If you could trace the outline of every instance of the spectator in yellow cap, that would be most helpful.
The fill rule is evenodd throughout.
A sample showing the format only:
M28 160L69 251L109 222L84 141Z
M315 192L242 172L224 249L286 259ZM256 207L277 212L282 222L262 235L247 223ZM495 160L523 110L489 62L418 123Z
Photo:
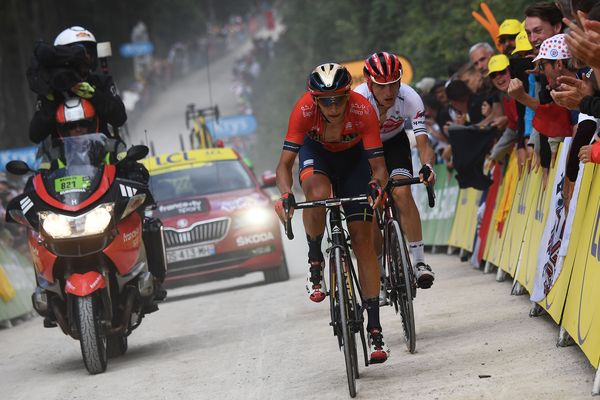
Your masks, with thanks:
M507 95L509 85L511 80L510 63L508 57L503 54L492 56L488 64L488 74L495 88L501 92L501 102L504 114L501 120L494 121L493 125L499 128L505 128L503 133L499 140L491 151L491 158L494 160L500 160L506 156L510 151L518 138L518 114L515 100Z
M529 41L527 33L525 30L521 30L517 36L515 40L515 48L511 54L516 55L523 57L531 53L533 49L532 45Z
M517 36L521 30L521 24L519 20L513 19L507 19L502 22L499 28L498 38L498 42L502 49L502 53L508 56L511 55L516 45L515 40Z

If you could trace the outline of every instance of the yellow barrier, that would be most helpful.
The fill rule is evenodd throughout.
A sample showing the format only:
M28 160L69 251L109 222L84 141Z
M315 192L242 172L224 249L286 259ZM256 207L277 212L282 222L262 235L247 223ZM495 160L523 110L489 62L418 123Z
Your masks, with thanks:
M495 265L499 264L500 251L504 237L504 236L495 221L495 217L499 212L501 205L501 201L498 199L502 199L507 188L506 181L502 179L497 195L497 201L496 201L491 223L488 231L487 242L484 250L483 259Z
M600 166L587 164L580 179L577 203L574 211L571 234L565 258L561 259L560 271L546 297L538 302L558 324L562 325L580 347L593 366L597 368L600 363ZM539 272L538 260L545 252L546 243L542 243L542 237L549 220L550 209L552 192L562 188L557 171L557 165L553 165L549 173L546 189L543 187L541 167L538 171L525 171L520 181L510 170L516 160L512 156L509 169L499 188L494 214L494 221L505 219L501 235L495 223L490 226L483 258L512 275L529 293L533 292L536 276ZM460 191L449 244L471 251L477 222L476 218L480 192L470 189ZM511 191L515 196L510 199Z
M592 165L587 165L580 189L574 224L574 228L571 237L568 251L559 280L568 281L568 288L562 321L562 325L581 348L592 364L597 368L600 356L600 321L598 315L600 300L600 169ZM565 272L571 271L569 281Z
M542 170L540 167L536 172L532 171L530 183L534 193L529 204L532 208L527 220L523 242L517 270L516 280L530 293L532 292L537 266L537 262L540 242L542 237L548 214L548 210L550 202L550 190L543 189L542 180Z
M471 188L459 190L459 197L456 209L456 213L448 243L449 245L464 249L470 252L473 250L473 245L474 237L477 226L477 212L482 192Z

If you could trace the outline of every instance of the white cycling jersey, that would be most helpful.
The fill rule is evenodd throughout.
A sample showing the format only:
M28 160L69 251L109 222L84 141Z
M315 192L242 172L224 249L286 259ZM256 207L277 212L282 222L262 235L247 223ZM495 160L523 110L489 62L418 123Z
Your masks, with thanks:
M408 118L411 122L415 136L426 135L427 131L425 123L425 114L423 102L421 98L417 92L407 84L401 84L395 103L387 112L385 121L380 126L380 135L383 142L387 141L403 131L405 122ZM367 83L362 83L353 90L367 98L377 113L378 118L380 118L377 103L372 93L369 89Z

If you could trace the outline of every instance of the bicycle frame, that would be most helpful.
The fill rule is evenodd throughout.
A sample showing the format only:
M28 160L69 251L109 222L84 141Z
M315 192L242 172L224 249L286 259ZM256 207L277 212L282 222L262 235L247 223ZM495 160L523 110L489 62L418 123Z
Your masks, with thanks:
M386 271L385 288L389 293L390 304L394 306L396 312L401 314L403 330L407 346L410 353L414 353L416 346L415 321L412 302L416 295L417 284L414 270L411 264L405 239L401 228L399 212L396 208L392 193L394 187L403 186L421 183L420 178L410 178L393 181L389 181L384 190L387 196L384 203L383 214L377 210L379 228L383 230L383 247L382 251L383 261ZM432 188L427 186L430 207L434 205L435 199Z
M189 121L193 122L190 134L190 143L192 150L194 147L194 140L198 140L198 149L215 147L212 134L206 124L206 117L213 117L218 122L220 114L218 106L211 107L200 109L196 109L194 104L189 104L186 110L186 126L189 130Z
M338 345L344 352L349 389L352 398L356 395L355 379L359 377L355 334L360 333L365 363L368 367L368 355L364 329L363 307L359 305L358 301L363 299L358 279L351 260L348 241L343 224L343 218L340 207L345 202L360 202L367 201L367 195L349 198L336 198L298 203L295 208L300 209L304 208L325 207L329 210L328 217L329 222L328 237L329 248L327 250L329 257L330 290L328 294L330 298L330 310L331 320L330 325L333 329L334 336L338 337ZM291 239L293 235L289 219L286 225L286 235Z
M334 314L335 300L339 300L334 291L337 287L336 283L340 281L345 283L349 302L352 305L362 302L362 293L356 273L351 258L349 250L348 239L343 228L342 220L342 216L339 206L329 209L329 225L331 232L328 231L328 242L332 244L326 251L334 256L330 258L330 310L332 321L330 324L334 329L334 335L336 331ZM353 333L359 332L361 327L364 322L363 313L363 306L353 309L353 318L347 322ZM368 355L365 349L365 366L368 366Z

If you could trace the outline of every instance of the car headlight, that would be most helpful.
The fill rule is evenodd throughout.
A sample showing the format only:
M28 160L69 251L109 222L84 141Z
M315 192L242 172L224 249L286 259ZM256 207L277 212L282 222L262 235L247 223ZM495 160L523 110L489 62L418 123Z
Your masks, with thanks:
M249 226L258 227L268 225L274 216L274 211L271 209L263 207L253 207L245 210L239 216L236 220L236 228L241 228Z
M84 214L77 216L69 216L48 211L39 212L38 215L44 231L54 239L61 239L94 235L104 232L112 220L114 205L113 203L105 203Z

